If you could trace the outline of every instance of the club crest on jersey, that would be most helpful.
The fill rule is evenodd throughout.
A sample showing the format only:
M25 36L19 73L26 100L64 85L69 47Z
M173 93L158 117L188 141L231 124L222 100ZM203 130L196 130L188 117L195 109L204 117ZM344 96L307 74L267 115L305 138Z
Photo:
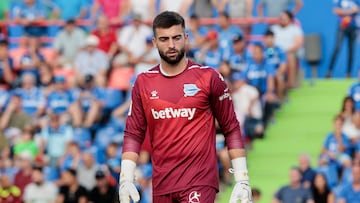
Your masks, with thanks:
M189 96L193 96L199 92L197 91L201 91L200 90L196 85L197 84L184 84L184 90L183 88L184 94L185 97Z
M188 199L189 197L189 201L187 202L192 203L200 203L200 201L201 193L197 192L198 191L194 191L190 193Z
M158 92L155 90L154 90L149 94L151 94L150 99L159 99Z

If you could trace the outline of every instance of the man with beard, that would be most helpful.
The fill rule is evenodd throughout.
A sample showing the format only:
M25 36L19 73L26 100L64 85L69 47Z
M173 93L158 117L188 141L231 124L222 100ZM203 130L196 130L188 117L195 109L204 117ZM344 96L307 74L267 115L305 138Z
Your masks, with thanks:
M26 186L23 198L25 203L36 203L47 202L51 203L55 202L57 194L57 189L56 185L50 182L45 182L44 177L43 171L41 167L34 167L32 173L32 183Z
M119 195L121 203L127 203L131 200L136 202L140 199L139 194L134 184L134 174L140 151L146 133L150 138L152 149L153 179L153 202L171 203L176 202L214 202L219 186L217 161L215 145L216 129L214 120L216 119L223 132L233 167L230 171L234 174L236 183L230 199L231 203L241 200L242 203L251 202L251 192L247 170L244 146L239 124L236 118L229 90L222 76L214 69L196 64L185 57L185 46L188 41L188 36L185 32L185 23L183 18L175 12L166 11L161 13L153 20L153 44L158 50L161 59L160 64L138 76L132 91L132 103L127 120L124 138L121 168Z

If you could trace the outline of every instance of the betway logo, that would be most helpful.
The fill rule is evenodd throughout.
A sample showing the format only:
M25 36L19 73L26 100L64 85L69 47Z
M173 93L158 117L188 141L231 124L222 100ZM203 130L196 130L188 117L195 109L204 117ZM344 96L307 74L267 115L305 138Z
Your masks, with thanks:
M163 119L180 118L188 118L186 119L191 120L193 119L195 114L196 108L180 108L176 109L169 107L171 108L166 108L162 110L157 111L153 109L151 109L152 114L155 120L156 119Z

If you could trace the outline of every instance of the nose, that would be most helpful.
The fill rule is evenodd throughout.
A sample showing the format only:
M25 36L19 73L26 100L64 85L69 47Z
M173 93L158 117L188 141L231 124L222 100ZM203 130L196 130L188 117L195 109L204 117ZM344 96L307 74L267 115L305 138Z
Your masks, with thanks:
M169 45L168 43L169 49L171 49L175 48L175 44L174 39L169 38L171 39L169 39Z

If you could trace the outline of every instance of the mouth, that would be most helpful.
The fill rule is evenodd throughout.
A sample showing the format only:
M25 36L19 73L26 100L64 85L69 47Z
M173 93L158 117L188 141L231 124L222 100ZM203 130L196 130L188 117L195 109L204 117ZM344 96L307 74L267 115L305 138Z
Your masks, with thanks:
M174 50L172 51L168 51L167 54L169 57L175 57L178 53L178 52Z

